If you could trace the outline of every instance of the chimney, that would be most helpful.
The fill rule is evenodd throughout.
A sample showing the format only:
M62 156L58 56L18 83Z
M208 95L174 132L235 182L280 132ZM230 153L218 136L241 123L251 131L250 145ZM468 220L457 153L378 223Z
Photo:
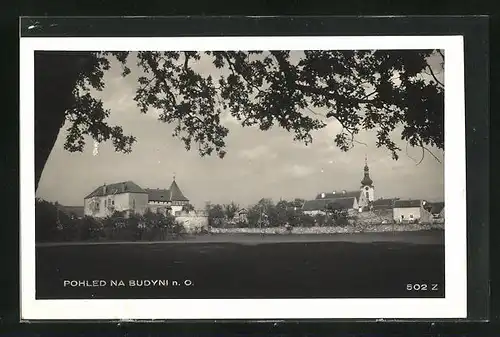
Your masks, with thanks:
M106 183L104 183L103 188L103 194L105 195L107 192L107 188Z
M128 189L127 188L125 181L123 184L122 182L122 192L124 192Z

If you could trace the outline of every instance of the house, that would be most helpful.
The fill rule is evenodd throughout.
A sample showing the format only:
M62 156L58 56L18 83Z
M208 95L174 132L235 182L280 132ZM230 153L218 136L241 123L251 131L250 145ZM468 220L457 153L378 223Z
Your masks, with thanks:
M413 200L396 200L394 203L393 213L393 217L394 221L401 223L406 222L430 222L432 218L432 214L425 208L426 203L424 200L416 199L418 200Z
M147 209L153 212L169 213L175 216L180 213L185 205L189 204L189 199L185 197L176 182L175 183L175 176L169 189L159 189L143 188L131 181L127 181L108 185L105 184L97 188L84 199L84 214L90 216L102 218L112 215L115 211L124 212L127 217L130 213L144 214Z
M345 196L341 193L337 194L330 194L328 199L326 193L324 197L306 201L302 207L303 214L313 215L322 214L326 214L328 209L332 209L351 210L358 210L358 205L357 198L352 196ZM348 195L346 191L345 195Z
M243 208L237 211L235 218L234 216L234 220L235 222L244 223L248 223L248 213L247 209Z
M156 212L169 213L174 216L182 212L184 206L189 204L189 199L185 197L177 184L174 176L174 179L169 188L170 189L152 189L146 188L145 190L148 196L148 201L147 206L150 211Z
M124 212L126 217L131 213L136 213L143 214L147 208L148 200L148 193L138 185L131 181L126 181L108 185L104 184L95 189L95 190L84 198L84 215L101 218L109 216L116 212Z

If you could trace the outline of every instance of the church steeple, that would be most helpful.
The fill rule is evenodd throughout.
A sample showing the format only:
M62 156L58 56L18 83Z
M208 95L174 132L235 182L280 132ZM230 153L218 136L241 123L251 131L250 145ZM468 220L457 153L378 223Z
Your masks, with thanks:
M367 162L367 157L365 154L365 161L364 172L364 176L361 182L362 187L367 186L372 186L373 182L369 174L369 168Z

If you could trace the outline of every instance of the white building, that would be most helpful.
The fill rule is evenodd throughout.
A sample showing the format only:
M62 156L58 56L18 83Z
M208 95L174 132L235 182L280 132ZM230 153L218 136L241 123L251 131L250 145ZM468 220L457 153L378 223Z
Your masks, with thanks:
M169 213L174 216L179 214L183 209L183 207L189 204L189 199L185 197L180 189L177 184L174 176L174 179L169 189L145 189L148 195L148 207L151 211L156 212Z
M324 193L320 195L320 198L315 199L306 201L302 207L303 214L313 215L312 216L319 214L326 214L328 211L328 209L335 209L351 211L358 211L358 205L356 197L348 196L343 197L343 192L340 193L333 193L327 197ZM348 192L344 192L347 195ZM323 199L322 196L326 196Z
M361 182L360 193L358 201L358 206L361 208L365 208L369 206L375 199L375 194L373 182L369 174L369 169L366 158L365 156L364 176Z
M174 179L169 189L144 189L133 182L129 181L100 186L84 198L84 215L99 218L110 216L115 212L123 212L126 217L132 213L143 214L147 210L158 212L169 213L174 216L178 214L182 211L184 206L189 204L189 199L184 196L177 184Z
M406 222L430 222L433 218L432 214L424 208L425 201L421 200L396 200L394 204L393 213L393 219L397 222L401 223Z
M84 215L101 218L109 216L116 212L124 212L126 216L131 213L136 213L143 214L147 208L148 198L148 193L132 181L127 181L108 185L105 184L97 188L91 193L84 198Z

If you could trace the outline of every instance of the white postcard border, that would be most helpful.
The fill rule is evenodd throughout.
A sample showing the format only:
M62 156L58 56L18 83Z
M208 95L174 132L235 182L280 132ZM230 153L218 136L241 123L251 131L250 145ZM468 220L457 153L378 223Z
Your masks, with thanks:
M295 37L186 37L152 38L40 38L27 37L20 39L20 239L21 320L60 320L111 319L115 320L186 319L279 319L352 318L363 319L396 318L402 319L467 318L466 164L465 148L465 112L463 36L358 36L354 37L312 36ZM217 50L346 50L351 49L444 49L446 58L445 67L445 207L454 211L445 213L445 299L206 299L90 300L35 300L35 247L34 130L34 50L127 50L132 51L155 50L196 50L200 51Z

